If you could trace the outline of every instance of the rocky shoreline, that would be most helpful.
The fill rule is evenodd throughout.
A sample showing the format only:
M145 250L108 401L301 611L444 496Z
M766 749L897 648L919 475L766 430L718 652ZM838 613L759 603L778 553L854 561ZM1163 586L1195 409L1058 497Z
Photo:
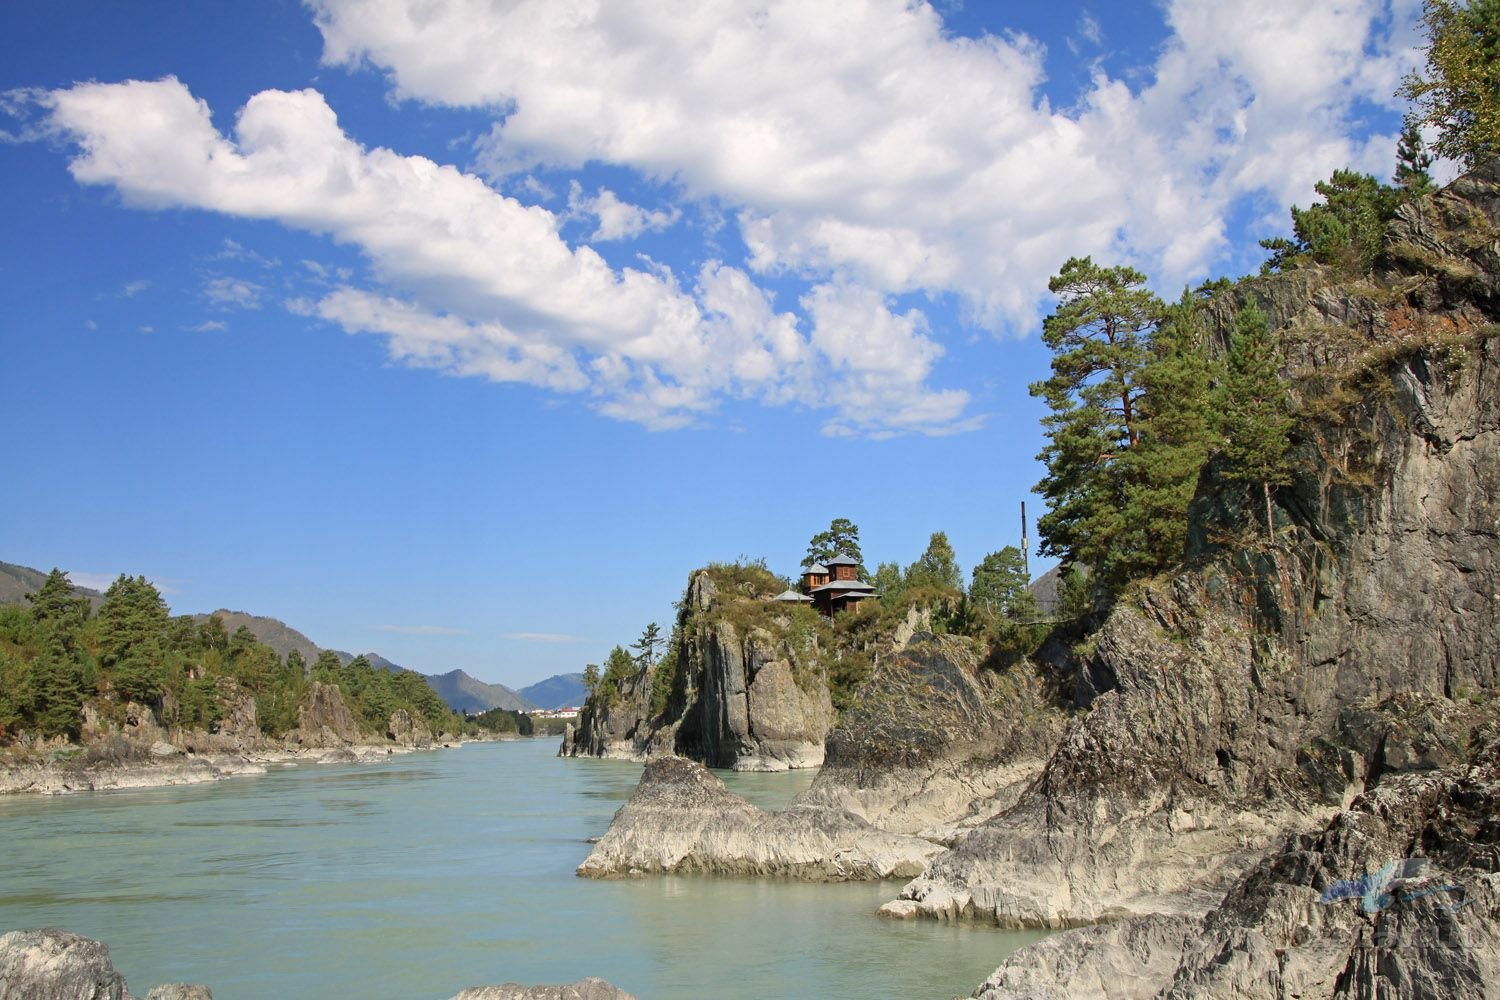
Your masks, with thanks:
M0 935L0 1000L139 1000L128 989L125 979L114 967L106 944L67 931L49 928L35 931L14 931ZM636 1000L633 996L598 978L590 977L571 984L559 986L524 986L516 983L466 988L448 1000ZM143 1000L213 1000L209 986L177 983L158 986L149 991Z

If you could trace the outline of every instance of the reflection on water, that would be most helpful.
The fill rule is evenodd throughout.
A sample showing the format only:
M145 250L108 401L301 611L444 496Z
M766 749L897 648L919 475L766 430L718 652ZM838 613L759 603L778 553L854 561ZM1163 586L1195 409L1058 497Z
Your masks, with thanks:
M1017 944L1036 938L977 927L886 921L872 914L899 884L810 885L792 882L678 877L599 882L579 879L572 872L639 780L640 764L556 759L554 740L479 745L364 764L309 766L207 785L46 798L0 798L0 929L60 926L104 940L135 993L169 980L205 982L218 998L325 997L443 998L470 984L568 982L601 975L645 999L967 995ZM766 808L779 808L813 779L812 771L775 774L719 773L732 788Z

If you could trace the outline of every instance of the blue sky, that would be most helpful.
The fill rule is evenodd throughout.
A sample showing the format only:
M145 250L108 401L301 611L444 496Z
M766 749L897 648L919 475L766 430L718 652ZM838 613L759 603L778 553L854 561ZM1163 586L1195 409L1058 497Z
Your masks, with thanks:
M10 430L0 502L0 558L101 582L123 571L155 579L179 613L227 607L280 617L325 646L375 651L427 673L456 668L515 687L595 661L653 620L665 623L692 567L747 556L792 573L810 536L841 516L859 524L867 563L915 560L932 531L946 530L965 567L1019 538L1017 508L1039 477L1040 409L1025 390L1048 366L1038 335L1048 279L1070 254L1139 266L1170 297L1186 283L1257 267L1256 239L1285 230L1286 208L1341 165L1389 175L1401 108L1391 95L1415 56L1417 3L1196 0L1126 4L717 3L701 4L343 0L126 4L79 1L0 8L0 358L0 418Z

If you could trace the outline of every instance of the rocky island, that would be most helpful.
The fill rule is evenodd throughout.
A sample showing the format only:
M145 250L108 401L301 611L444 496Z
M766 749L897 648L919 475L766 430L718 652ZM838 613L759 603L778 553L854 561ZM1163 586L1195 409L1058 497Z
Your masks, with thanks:
M1500 435L1500 161L1491 160L1442 191L1401 203L1386 228L1371 270L1357 274L1312 262L1216 289L1200 308L1210 358L1231 353L1239 316L1263 314L1295 403L1286 481L1247 491L1221 457L1210 456L1192 492L1183 558L1061 625L1029 655L997 659L969 638L909 628L864 635L869 667L827 733L822 773L783 813L765 813L729 793L701 767L762 758L752 694L758 669L794 661L796 622L771 604L750 631L693 625L714 603L696 576L683 611L700 655L681 661L672 700L650 713L645 672L612 704L593 703L563 751L696 757L656 760L578 872L591 877L694 871L804 878L911 878L881 910L889 916L1069 930L1014 954L975 994L986 998L1053 997L1500 996ZM824 632L815 648L826 676L835 650Z

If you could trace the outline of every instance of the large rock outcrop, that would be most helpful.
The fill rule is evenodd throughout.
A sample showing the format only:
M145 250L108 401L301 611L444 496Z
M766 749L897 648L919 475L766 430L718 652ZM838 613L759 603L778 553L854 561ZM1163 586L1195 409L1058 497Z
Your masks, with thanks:
M772 771L819 766L823 762L824 740L835 716L816 642L799 635L792 615L812 613L767 603L768 593L742 591L747 584L726 583L731 592L722 592L712 570L700 570L691 577L679 625L680 645L663 661L620 680L614 694L591 696L577 726L565 735L559 755L644 759L668 753L686 756L713 766L741 770ZM663 699L658 688L665 688L670 696Z
M632 799L619 812L578 873L594 877L692 871L742 875L778 875L814 880L878 879L918 875L941 849L1010 801L1039 770L1063 723L1046 684L1021 664L1004 675L979 669L967 642L921 632L902 649L887 651L829 742L829 760L812 785L781 812L764 812L732 793L700 765L673 757L650 762Z
M334 748L350 746L361 741L357 720L338 686L314 681L309 687L298 708L298 726L286 734L286 745L312 748Z
M795 804L780 812L765 812L730 791L702 765L682 758L664 757L650 761L635 795L617 813L609 829L577 871L580 875L597 878L691 872L751 876L785 876L817 881L833 881L908 878L920 872L942 847L927 840L885 832L852 814Z
M1106 926L1067 932L1016 952L974 994L983 1000L1161 997L1165 1000L1275 1000L1286 997L1394 997L1493 1000L1500 995L1500 768L1500 744L1492 733L1475 735L1478 747L1469 760L1445 771L1390 778L1340 812L1319 832L1293 837L1240 878L1205 917L1146 915Z
M1200 913L1285 833L1307 827L1393 774L1440 767L1456 759L1471 700L1489 701L1500 680L1500 402L1500 302L1495 231L1500 181L1493 167L1404 212L1392 232L1394 265L1367 285L1343 286L1317 268L1250 282L1237 292L1239 305L1252 298L1280 325L1304 407L1296 441L1296 480L1276 493L1276 543L1258 541L1244 491L1208 469L1193 508L1190 570L1127 594L1096 634L1074 672L1075 701L1087 710L1069 729L1040 779L1019 801L941 857L886 910L891 914L981 918L1008 924L1067 926L1140 913ZM1422 269L1405 268L1399 246L1422 233Z

